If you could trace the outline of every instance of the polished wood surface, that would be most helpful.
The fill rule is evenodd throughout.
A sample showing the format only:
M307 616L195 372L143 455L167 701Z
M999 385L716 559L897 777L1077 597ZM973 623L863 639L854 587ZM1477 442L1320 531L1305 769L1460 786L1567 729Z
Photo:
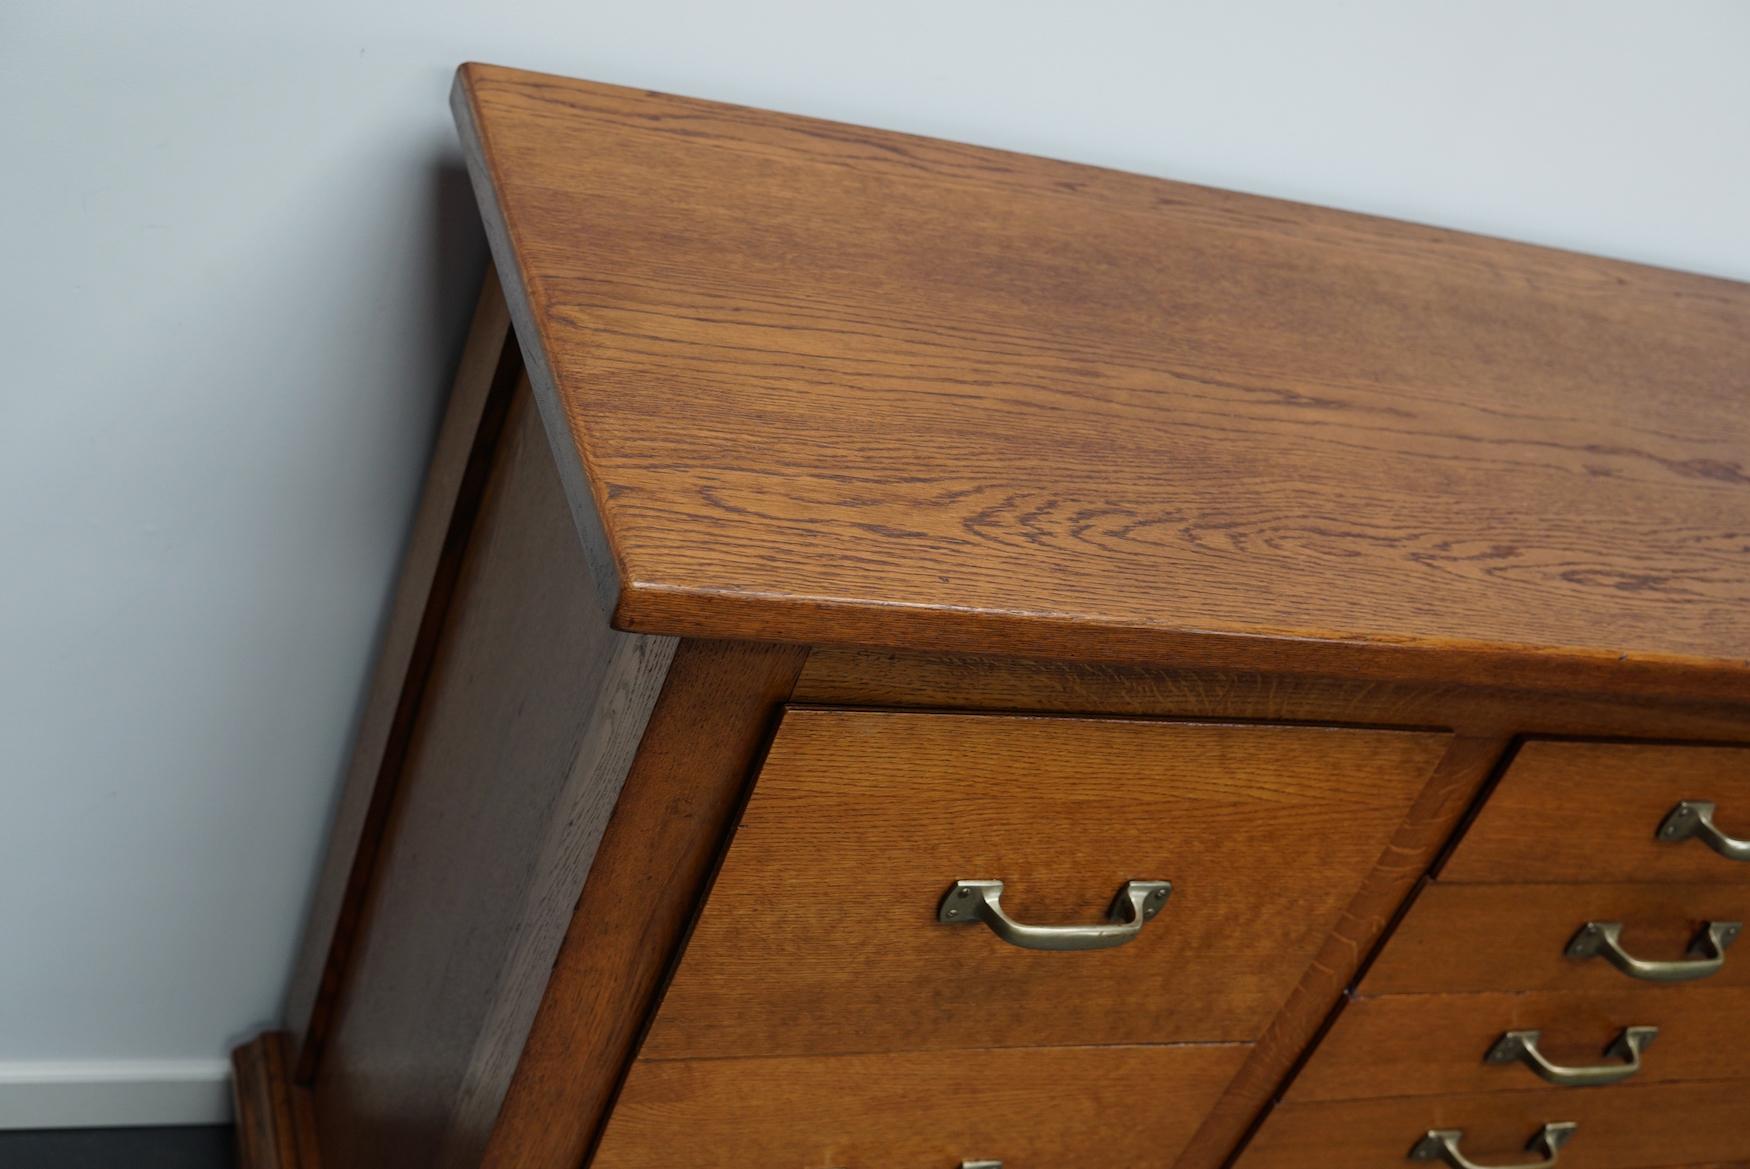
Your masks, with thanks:
M1504 684L1750 693L1750 286L938 141L473 64L461 70L454 99L472 174L548 420L570 426L572 479L597 557L617 568L617 625L664 633L1440 679L1488 676Z
M1746 707L1704 698L1659 700L1582 694L1541 694L1486 683L1421 685L1116 663L1091 663L915 653L893 650L816 647L796 685L796 699L824 703L1197 717L1234 717L1352 723L1441 724L1458 730L1453 748L1351 907L1185 1153L1179 1169L1218 1169L1286 1079L1414 883L1426 872L1516 734L1532 730L1548 734L1712 738L1740 737L1750 722Z
M1309 727L797 709L787 711L679 968L641 1050L645 1058L1255 1039L1289 994L1385 848L1446 747L1445 735ZM939 925L937 907L954 880L1002 878L1004 909L1019 920L1044 924L1100 920L1127 879L1172 880L1172 899L1136 940L1120 948L1081 953L1044 953L1006 945L982 925Z
M475 1163L514 1070L595 850L674 651L674 641L612 631L588 581L544 436L524 384L511 406L432 666L353 952L314 1082L319 1136L327 1169L442 1169Z
M1750 747L1534 741L1524 744L1439 875L1445 882L1734 882L1750 886L1750 863L1724 858L1696 839L1672 843L1659 840L1656 831L1680 800L1705 800L1717 802L1716 824L1727 833L1750 840Z
M293 1082L289 1038L284 1031L267 1032L236 1048L232 1055L234 1121L238 1169L320 1169L308 1090Z
M1609 1063L1601 1053L1629 1026L1658 1026L1660 1035L1645 1051L1642 1068L1628 1084L1750 1079L1750 987L1713 987L1699 983L1648 994L1640 990L1453 995L1396 995L1359 999L1346 1005L1286 1094L1289 1102L1542 1089L1546 1083L1522 1064L1487 1064L1482 1057L1507 1030L1540 1030L1539 1050L1558 1064L1581 1067Z
M1527 1140L1547 1122L1572 1121L1580 1127L1560 1155L1561 1169L1643 1169L1722 1162L1740 1164L1750 1156L1750 1127L1745 1122L1750 1083L1738 1081L1615 1087L1588 1091L1557 1089L1447 1097L1412 1097L1355 1102L1285 1105L1275 1109L1236 1164L1236 1169L1310 1169L1327 1166L1349 1169L1404 1169L1408 1151L1428 1129L1464 1129L1463 1152L1483 1165L1532 1163L1539 1157L1525 1152Z
M584 1162L680 946L781 702L788 696L805 652L790 646L682 641L580 898L483 1159L485 1169L575 1169Z
M1597 957L1581 960L1565 957L1565 947L1580 927L1591 920L1624 922L1622 944L1633 956L1651 960L1679 960L1706 920L1750 922L1750 891L1741 886L1696 884L1448 885L1437 883L1425 888L1360 984L1363 994L1557 990L1615 991L1636 988L1647 994L1671 993L1672 986L1634 980ZM1750 986L1750 948L1741 941L1727 952L1725 966L1704 981L1707 986Z
M1237 1045L1024 1049L718 1060L641 1062L635 1065L591 1169L908 1169L913 1166L947 1169L973 1159L1001 1160L1004 1169L1103 1169L1168 1166L1245 1052Z
M1479 676L1464 683L1424 684L1197 667L918 653L886 649L814 646L795 688L795 701L819 704L1293 721L1363 725L1438 726L1469 736L1504 739L1529 734L1655 739L1734 740L1750 735L1750 704L1703 692L1672 698L1531 691Z
M478 510L505 410L523 368L497 273L488 270L432 455L354 740L353 751L330 828L325 854L286 997L283 1021L293 1040L298 1080L312 1079L376 860L382 831L392 802L462 558Z
M1455 735L1447 752L1373 868L1285 1002L1259 1038L1235 1078L1188 1145L1175 1169L1217 1169L1225 1164L1259 1114L1321 1030L1335 1004L1459 820L1506 744L1499 735Z

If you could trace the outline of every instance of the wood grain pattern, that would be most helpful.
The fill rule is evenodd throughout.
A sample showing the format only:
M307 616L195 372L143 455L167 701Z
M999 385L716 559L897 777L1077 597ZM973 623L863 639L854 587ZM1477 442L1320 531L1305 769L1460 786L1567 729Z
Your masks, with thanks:
M1439 875L1444 882L1575 882L1682 881L1750 884L1750 864L1722 858L1696 839L1671 844L1658 839L1655 831L1681 799L1715 800L1720 806L1715 820L1722 829L1750 839L1750 748L1535 741L1524 744Z
M684 641L676 652L669 675L603 838L485 1152L484 1169L574 1169L583 1164L678 951L712 865L717 858L779 704L788 696L805 652L793 646Z
M1255 1039L1295 985L1399 825L1447 744L1442 734L1316 728L798 709L787 712L683 959L642 1048L644 1058ZM1005 880L1004 908L1019 920L1049 923L1099 919L1127 879L1169 879L1176 887L1166 908L1131 945L1096 952L1044 953L1007 946L981 925L945 926L934 920L943 893L961 877Z
M608 627L579 552L541 425L524 388L514 399L431 671L349 969L315 1081L319 1135L328 1169L441 1169L477 1161L532 1022L578 894L674 650L674 640L618 633Z
M459 73L456 102L476 183L551 415L571 425L574 476L619 574L617 624L668 633L1336 674L1750 695L1750 288L1740 284L942 142L471 64Z
M1408 1151L1428 1128L1464 1129L1463 1151L1482 1164L1514 1164L1534 1159L1524 1152L1528 1138L1549 1121L1573 1121L1580 1127L1560 1156L1561 1169L1625 1169L1737 1161L1750 1156L1750 1129L1743 1123L1750 1085L1740 1081L1614 1087L1592 1091L1554 1089L1481 1095L1390 1099L1360 1102L1285 1105L1276 1109L1236 1164L1236 1169L1307 1169L1311 1166L1340 1165L1347 1169L1403 1169Z
M826 646L813 648L795 690L795 701L824 704L1297 721L1363 725L1441 726L1472 736L1502 738L1526 734L1734 740L1750 733L1750 705L1698 692L1684 699L1534 692L1479 678L1466 683L1421 684L1237 670L907 652L898 650Z
M424 691L425 682L487 476L505 409L521 371L520 353L510 332L507 306L495 271L488 270L431 458L363 708L285 1002L284 1023L293 1039L299 1081L311 1080L358 922L358 909L368 887L382 830Z
M1514 735L1527 731L1570 735L1723 738L1742 735L1750 722L1750 708L1712 700L1631 698L1579 693L1549 694L1480 683L1428 685L1175 667L915 653L886 649L816 647L794 690L798 702L1217 718L1279 719L1358 724L1445 725L1459 732L1449 753L1362 891L1185 1152L1179 1169L1214 1169L1223 1164L1290 1072L1412 886L1429 868Z
M1505 742L1499 735L1458 735L1335 927L1281 1009L1274 1016L1236 1076L1186 1148L1176 1169L1212 1169L1224 1165L1321 1030L1344 989L1348 987L1416 883L1421 879L1504 750Z
M1539 1047L1551 1060L1574 1067L1607 1063L1602 1054L1627 1026L1657 1026L1661 1033L1648 1050L1632 1084L1702 1080L1750 1080L1750 988L1694 984L1649 994L1636 990L1457 995L1397 995L1363 998L1347 1004L1285 1096L1289 1103L1542 1089L1546 1084L1524 1065L1488 1065L1482 1058L1506 1030L1541 1030Z
M590 1169L662 1169L682 1165L707 1169L890 1169L955 1166L968 1159L1000 1159L1005 1169L1094 1169L1167 1167L1244 1053L1239 1045L926 1052L793 1058L638 1062Z
M1750 891L1741 886L1696 884L1446 885L1437 882L1424 889L1361 982L1362 994L1561 990L1619 991L1638 988L1647 995L1670 994L1673 986L1636 981L1608 966L1601 958L1578 960L1565 957L1567 941L1588 920L1623 921L1623 946L1638 958L1679 960L1705 920L1750 921ZM1728 951L1725 967L1707 979L1707 986L1750 986L1750 952Z
M320 1169L307 1089L293 1082L288 1037L284 1031L267 1032L236 1048L232 1054L234 1116L238 1169Z

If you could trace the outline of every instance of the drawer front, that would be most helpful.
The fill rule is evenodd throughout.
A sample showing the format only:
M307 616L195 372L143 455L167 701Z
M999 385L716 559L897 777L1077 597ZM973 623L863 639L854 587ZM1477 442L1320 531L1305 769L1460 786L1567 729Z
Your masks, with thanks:
M951 1169L965 1161L1000 1161L1005 1169L1113 1169L1118 1166L1168 1166L1173 1162L1246 1056L1242 1044L1127 1048L1055 1048L713 1060L641 1061L635 1063L590 1169Z
M1587 922L1622 922L1621 947L1632 958L1657 961L1682 960L1707 923L1750 922L1750 887L1676 884L1548 885L1453 885L1437 882L1425 888L1361 982L1362 995L1548 990L1633 991L1646 995L1670 994L1679 985L1750 986L1750 944L1729 947L1717 972L1694 983L1670 984L1638 980L1616 969L1601 956L1579 959L1567 955L1569 943Z
M1561 1169L1646 1169L1734 1162L1750 1156L1750 1083L1737 1081L1616 1087L1587 1092L1560 1089L1439 1097L1412 1097L1337 1103L1284 1104L1272 1111L1237 1163L1236 1169L1309 1169L1323 1165L1348 1169L1402 1169L1413 1164L1442 1164L1408 1160L1409 1151L1430 1130L1461 1130L1460 1151L1474 1162L1489 1166L1536 1165L1541 1154L1527 1151L1527 1143L1548 1122L1571 1122L1578 1126L1559 1154Z
M1523 1059L1493 1063L1484 1058L1508 1032L1538 1031L1533 1049L1559 1068L1616 1067L1623 1057L1607 1053L1629 1027L1657 1027L1658 1033L1641 1054L1639 1069L1624 1084L1750 1079L1750 988L1712 988L1695 985L1649 995L1639 991L1453 995L1400 995L1359 999L1347 1004L1285 1096L1291 1102L1539 1090L1548 1086ZM1571 1087L1576 1092L1610 1091L1608 1086Z
M1187 724L1154 721L796 709L787 712L641 1054L656 1058L1254 1039L1281 1004L1373 865L1445 747L1445 735L1296 726ZM1126 881L1171 881L1171 896L1127 945L1080 952L1051 952L1009 944L969 912L959 925L939 922L938 910L957 880L1002 880L1001 910L1017 922L1052 925L1100 923Z
M1442 882L1724 882L1750 885L1750 860L1733 858L1750 852L1750 748L1536 741L1524 744L1441 871ZM1710 834L1690 817L1681 830L1662 837L1660 830L1675 808L1684 801L1715 804L1710 821L1719 834L1717 848L1709 844Z

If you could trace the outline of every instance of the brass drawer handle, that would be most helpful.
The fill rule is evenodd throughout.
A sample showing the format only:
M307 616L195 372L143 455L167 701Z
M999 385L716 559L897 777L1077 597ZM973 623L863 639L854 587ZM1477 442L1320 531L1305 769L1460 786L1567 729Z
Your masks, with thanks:
M1006 915L999 902L1005 884L1000 880L957 880L939 905L938 921L945 924L966 924L982 920L1002 940L1020 948L1050 951L1076 951L1109 948L1125 944L1138 937L1144 925L1163 907L1173 888L1170 881L1129 880L1119 891L1109 913L1110 924L1092 925L1040 926L1021 923Z
M1557 1164L1560 1149L1575 1133L1577 1126L1574 1122L1546 1123L1527 1145L1527 1149L1542 1154L1541 1160L1510 1165L1482 1166L1466 1158L1459 1147L1464 1130L1431 1130L1410 1150L1409 1159L1416 1161L1441 1161L1453 1169L1546 1169Z
M1718 854L1733 861L1750 861L1750 840L1739 840L1724 833L1712 822L1716 804L1710 801L1685 800L1678 803L1662 822L1657 833L1659 839L1676 843L1695 836Z
M1523 1063L1543 1079L1558 1086L1595 1086L1616 1083L1627 1079L1639 1072L1642 1065L1642 1054L1658 1035L1658 1028L1651 1026L1632 1026L1623 1030L1605 1051L1605 1056L1621 1062L1590 1067L1567 1067L1551 1063L1537 1047L1542 1033L1537 1030L1509 1031L1503 1035L1485 1057L1485 1062L1497 1064Z
M1601 956L1613 966L1630 977L1646 981L1670 983L1693 980L1712 975L1724 966L1726 948L1737 938L1742 924L1737 922L1708 922L1689 948L1690 959L1674 961L1652 961L1635 958L1623 949L1620 942L1622 922L1587 922L1567 945L1566 954L1576 959Z

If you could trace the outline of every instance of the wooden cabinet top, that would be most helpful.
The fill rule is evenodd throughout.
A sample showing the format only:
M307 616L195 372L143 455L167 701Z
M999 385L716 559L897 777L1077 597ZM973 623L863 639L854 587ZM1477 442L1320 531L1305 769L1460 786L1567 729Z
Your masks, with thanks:
M454 105L541 409L554 433L586 549L609 575L616 626L634 631L975 652L1744 696L1750 693L1750 285L968 146L473 64L459 73Z

